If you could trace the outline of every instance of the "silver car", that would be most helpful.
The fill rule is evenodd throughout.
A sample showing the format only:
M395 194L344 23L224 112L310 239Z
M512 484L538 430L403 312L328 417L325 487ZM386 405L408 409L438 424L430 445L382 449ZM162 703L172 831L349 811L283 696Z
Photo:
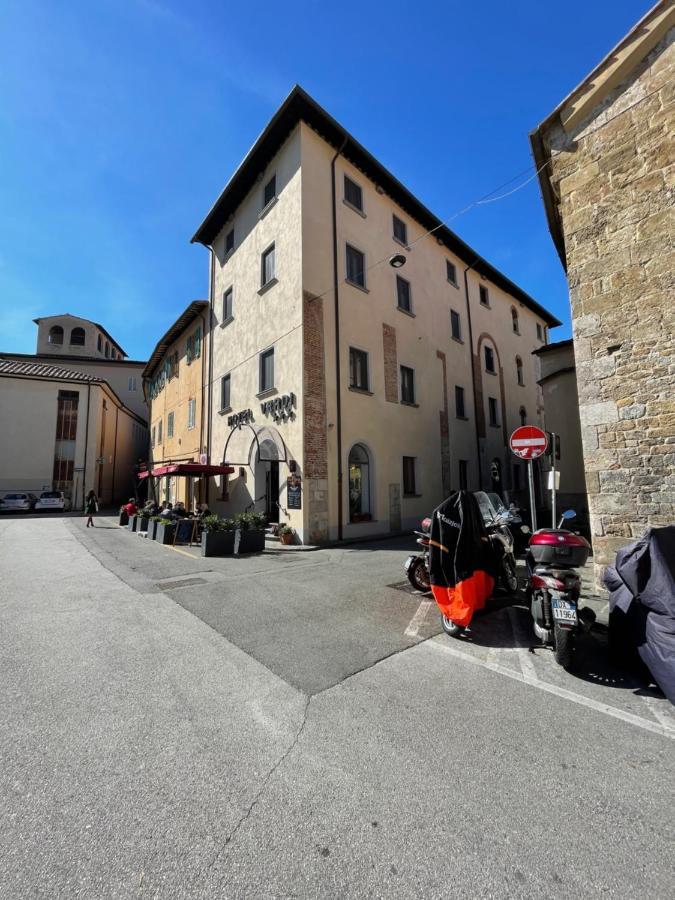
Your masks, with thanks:
M36 494L25 492L6 493L2 499L2 505L0 508L5 511L10 510L30 510L34 509L37 502Z

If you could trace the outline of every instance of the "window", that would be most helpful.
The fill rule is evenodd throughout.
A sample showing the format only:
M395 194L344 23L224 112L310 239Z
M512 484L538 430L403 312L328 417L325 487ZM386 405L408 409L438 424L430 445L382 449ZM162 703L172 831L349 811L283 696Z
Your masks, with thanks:
M164 420L160 419L157 424L157 443L162 445L163 439L163 421Z
M484 350L485 362L485 367L487 372L491 373L495 373L494 352L492 348L486 346Z
M151 446L153 447L155 446L155 442L156 430L155 426L153 424L151 431Z
M461 321L459 313L453 310L450 311L451 326L451 330L452 336L455 340L460 341L462 340L461 333Z
M167 438L172 438L174 434L174 412L169 412L167 418Z
M397 301L399 309L401 309L407 312L411 312L411 296L410 283L405 279L398 275L396 276L397 294Z
M459 490L468 490L468 461L460 458L459 463Z
M365 257L363 253L347 243L346 248L346 280L360 287L365 287Z
M276 175L273 175L266 184L264 188L263 207L264 208L276 198Z
M512 328L514 333L519 334L519 324L518 313L515 307L511 307L512 324Z
M233 228L226 234L225 241L225 254L226 256L234 250L234 230Z
M547 326L544 326L543 329L544 343L548 345L548 330Z
M110 357L110 347L108 342L106 340L105 347L105 357L108 358Z
M400 369L401 395L401 402L404 403L415 404L415 398L414 369L402 365Z
M62 345L63 343L64 332L61 326L56 325L51 327L48 336L48 343L58 345Z
M366 391L369 389L368 384L368 353L354 348L349 348L349 386L354 389Z
M368 452L362 444L355 444L351 449L348 460L349 476L349 509L351 522L367 521L371 520L370 491L370 469Z
M222 321L223 323L227 322L233 318L233 288L229 287L223 294L222 311Z
M489 308L489 294L488 290L484 285L480 285L479 288L480 303L485 306Z
M72 329L70 337L70 344L76 346L85 346L85 331L82 327L77 327Z
M407 247L407 224L395 215L393 215L393 238Z
M53 465L53 480L52 487L59 491L67 491L71 490L74 477L75 451L76 444L79 395L78 391L58 391L56 436Z
M230 396L231 377L229 373L221 378L221 400L220 409L224 411L229 409L231 407Z
M344 198L345 202L356 209L360 212L363 212L363 201L362 188L345 175L344 178Z
M201 356L201 326L198 326L194 333L194 358L196 359Z
M456 417L459 418L466 418L465 409L465 392L463 387L459 386L455 386L455 395Z
M261 259L261 287L264 287L270 283L275 279L275 246L273 243L267 250L263 252Z
M521 406L519 410L519 414L521 426L522 426L526 425L527 419L527 413L525 407Z
M517 355L516 359L517 381L518 385L522 386L524 385L523 372L523 363L521 358Z
M128 392L136 392L137 388L137 381L135 376L128 376Z
M102 338L100 334L99 334L97 338L97 349L100 353L101 352L103 347Z
M193 360L195 356L194 351L194 335L190 335L186 341L186 362L189 366Z
M457 286L457 279L456 268L455 264L446 259L446 274L447 280L455 286Z
M409 457L405 456L402 458L403 466L403 494L408 496L417 494L416 493L415 464L416 460L414 457Z
M274 348L270 348L260 354L260 371L259 375L260 383L260 394L274 388Z
M488 397L489 409L489 424L492 426L499 426L498 407L496 398Z
M537 322L536 325L536 329L537 337L539 340L543 340L543 331L541 323Z
M193 398L188 400L188 418L187 427L189 431L195 428L196 414L196 399Z

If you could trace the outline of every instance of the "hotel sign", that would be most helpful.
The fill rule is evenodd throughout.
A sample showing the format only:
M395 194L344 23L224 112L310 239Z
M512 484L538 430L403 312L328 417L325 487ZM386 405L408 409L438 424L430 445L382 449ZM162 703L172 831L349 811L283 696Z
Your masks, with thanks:
M278 396L266 401L261 404L261 410L264 415L271 415L273 419L276 423L284 422L294 416L293 408L296 404L296 398L294 393Z
M249 424L255 420L251 409L247 409L236 413L228 417L227 422L230 428L240 427Z

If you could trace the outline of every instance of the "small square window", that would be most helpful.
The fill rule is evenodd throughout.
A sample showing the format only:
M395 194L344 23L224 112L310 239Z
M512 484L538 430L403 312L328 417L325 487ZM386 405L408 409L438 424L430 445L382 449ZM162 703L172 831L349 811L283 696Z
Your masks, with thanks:
M485 361L485 367L487 372L491 373L495 373L494 352L492 348L486 346L484 349Z
M346 279L350 282L361 287L365 287L365 257L363 253L347 243L346 248Z
M135 376L128 376L128 392L136 392L137 388L137 381Z
M344 178L344 198L347 203L359 211L363 213L363 199L362 188L345 175Z
M468 490L468 460L459 459L459 490Z
M405 456L402 458L403 466L403 491L404 495L416 495L416 464L416 458Z
M461 321L459 313L451 309L450 315L451 323L451 330L452 336L455 340L462 341L461 332Z
M537 337L539 340L543 340L543 331L541 323L537 322L536 325L536 329Z
M172 438L174 434L174 413L170 412L167 417L167 437Z
M231 405L230 398L230 382L231 376L228 374L221 378L221 410L229 409Z
M393 237L399 242L407 246L407 224L395 215L393 215Z
M489 409L489 424L492 426L499 426L499 419L498 404L496 398L488 397Z
M448 281L457 287L457 281L456 268L455 264L446 259L446 276Z
M368 370L368 353L354 348L349 348L349 385L353 388L366 391L369 389Z
M225 238L225 253L226 255L231 252L234 248L234 229L231 229L227 234Z
M405 366L400 366L401 396L401 402L405 403L414 404L415 402L415 394L414 371L413 369Z
M407 312L411 312L411 298L410 283L405 279L398 275L396 276L397 292L397 302L399 308Z
M485 306L489 308L489 293L487 288L483 285L479 285L479 289L480 303Z
M233 314L233 288L229 287L223 294L222 317L222 321L225 322L231 319Z
M260 354L260 393L263 393L274 388L274 348L270 348Z
M273 175L265 185L264 190L263 205L264 209L276 196L276 175Z
M456 416L459 418L465 418L465 392L463 387L459 386L455 386L455 396Z
M275 246L274 244L262 254L261 261L261 287L263 287L270 283L275 277Z

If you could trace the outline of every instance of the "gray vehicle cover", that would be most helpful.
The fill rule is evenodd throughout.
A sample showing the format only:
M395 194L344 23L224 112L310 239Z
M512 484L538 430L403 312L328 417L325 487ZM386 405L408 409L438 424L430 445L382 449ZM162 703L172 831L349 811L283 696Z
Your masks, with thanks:
M643 538L621 549L617 554L615 566L607 568L603 581L610 592L610 640L624 645L628 643L635 649L658 685L671 702L675 705L675 526L647 529Z

